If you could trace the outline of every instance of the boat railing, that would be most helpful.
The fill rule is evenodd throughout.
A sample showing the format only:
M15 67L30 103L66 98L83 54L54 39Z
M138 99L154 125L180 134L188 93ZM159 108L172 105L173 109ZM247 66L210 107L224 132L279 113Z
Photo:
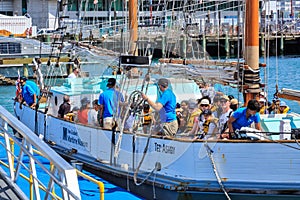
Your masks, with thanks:
M0 129L1 133L4 138L0 143L6 153L6 156L1 158L0 164L8 168L5 172L8 179L20 187L19 184L22 185L22 189L25 194L29 196L30 199L46 199L50 198L55 199L81 199L76 170L67 162L62 158L41 139L30 130L27 126L22 123L14 116L1 106L0 107ZM43 157L36 153L35 149L43 155ZM28 184L28 188L24 187ZM27 180L28 182L24 181L23 179Z

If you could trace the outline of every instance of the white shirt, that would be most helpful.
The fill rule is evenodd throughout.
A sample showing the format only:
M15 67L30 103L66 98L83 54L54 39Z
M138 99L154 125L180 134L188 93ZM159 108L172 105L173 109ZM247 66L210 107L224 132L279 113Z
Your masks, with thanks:
M233 109L229 109L226 113L222 113L219 118L219 127L220 133L223 129L224 125L228 120L230 116L228 115L231 115L233 111L231 110Z
M77 77L72 71L72 73L68 75L68 78L77 78Z
M99 126L99 125L97 117L98 113L95 109L91 109L88 113L88 124L90 125Z

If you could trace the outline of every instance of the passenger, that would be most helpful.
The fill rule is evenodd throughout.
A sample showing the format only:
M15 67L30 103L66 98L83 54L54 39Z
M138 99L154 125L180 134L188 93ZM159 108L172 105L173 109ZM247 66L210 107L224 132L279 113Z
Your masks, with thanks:
M73 72L68 75L68 79L69 78L73 79L71 78L77 78L79 74L79 69L75 67L74 69L73 67Z
M234 100L234 96L232 95L228 95L229 100L231 101L233 98Z
M163 124L162 130L161 134L168 136L174 136L176 133L178 129L178 124L176 116L176 97L172 90L168 88L169 84L169 83L168 79L162 78L160 79L159 79L157 84L158 84L159 89L162 93L161 95L156 102L151 101L145 94L142 94L143 99L147 101L150 106L160 113L160 119Z
M211 111L212 111L214 116L218 118L219 118L220 114L221 116L222 110L222 105L220 103L220 97L219 95L215 95L214 100L213 98L213 103L211 107Z
M195 133L196 137L193 139L201 139L206 138L206 139L214 137L218 134L218 119L214 118L210 109L206 109L208 110L204 110L199 117L198 124L197 129L196 127ZM204 120L201 120L201 117L202 115Z
M200 88L202 96L205 97L203 96L208 96L211 100L213 99L216 93L214 87L211 87L209 83L204 83L202 87L203 88Z
M109 78L107 84L108 89L104 91L104 92L100 94L98 102L100 107L100 113L101 119L100 123L102 124L103 122L103 128L111 130L112 129L114 124L113 119L113 115L117 113L118 107L118 103L123 102L124 102L124 98L121 92L120 92L115 88L116 86L116 79L114 78Z
M98 126L100 125L98 119L98 114L99 110L98 99L97 99L93 101L92 104L93 108L88 111L88 123L89 125Z
M22 105L25 101L26 103L26 104L32 108L35 108L38 100L39 90L38 86L32 81L27 81L27 78L25 77L21 77L20 79L20 83L22 87L22 99L20 103L20 108L22 108Z
M188 101L187 100L183 100L182 102L181 100L180 108L182 109L181 114L182 112L182 117L186 120L187 120L189 112Z
M199 99L200 105L200 112L199 110L200 114L196 117L195 116L195 120L194 120L192 129L188 132L188 135L191 135L196 134L197 128L200 120L201 121L203 122L205 119L204 120L204 115L201 115L201 113L202 113L206 110L210 110L211 106L210 102L209 97L205 96L207 97L201 97L203 98Z
M281 101L279 105L279 108L277 113L275 114L285 114L289 112L290 110L289 106L287 106L287 104L283 101Z
M152 108L151 110L149 104L144 104L143 109L143 116L144 114L142 126L143 126L143 132L144 134L148 134L150 133L150 129L151 125L155 123L155 120L152 112Z
M90 100L85 97L82 99L81 100L81 106L79 110L77 115L78 117L78 122L86 125L88 124L88 112L90 108Z
M235 111L230 117L228 121L229 132L232 133L233 133L237 130L239 130L243 127L247 127L251 125L253 123L255 123L255 127L257 130L261 130L260 123L259 107L259 103L257 100L253 99L248 101L247 107L240 108Z
M21 102L22 100L22 91L20 82L20 78L18 78L15 83L16 87L16 92L15 101Z
M238 108L238 100L234 98L235 99L231 99L230 102L230 109L233 109L231 110L236 111Z
M191 100L193 99L189 100L188 109L189 109L189 113L187 121L186 128L184 132L190 132L192 130L195 123L197 119L201 113L202 112L198 107L196 100Z
M228 96L225 95L221 97L221 101L222 113L219 118L219 123L218 125L220 133L220 139L226 138L230 138L229 130L228 128L228 124L227 122L233 112L233 111L230 107L230 100Z
M199 107L202 113L205 109L206 110L211 109L211 101L209 97L207 96L205 96L200 99L199 100Z
M277 97L276 97L272 100L272 104L268 107L268 112L274 114L278 114L280 105L280 101L282 101Z
M267 93L263 91L258 94L258 98L261 99L261 98L265 99L266 103L267 101Z
M71 108L70 101L70 97L68 95L64 95L63 99L63 103L59 106L58 115L59 118L63 118L66 119L65 115L70 112Z
M260 106L260 110L259 113L262 114L268 114L269 113L267 107L266 103L267 105L267 103L265 98L260 98L259 101Z

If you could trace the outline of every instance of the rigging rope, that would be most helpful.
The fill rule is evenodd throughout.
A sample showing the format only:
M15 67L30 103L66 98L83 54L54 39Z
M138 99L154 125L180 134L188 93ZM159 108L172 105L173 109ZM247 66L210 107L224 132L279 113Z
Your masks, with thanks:
M213 169L215 175L220 186L220 187L224 193L228 200L230 200L231 199L226 190L218 173L216 165L214 159L212 155L213 151L212 150L208 145L207 140L205 140L204 146L206 147L206 151L208 156L209 156Z

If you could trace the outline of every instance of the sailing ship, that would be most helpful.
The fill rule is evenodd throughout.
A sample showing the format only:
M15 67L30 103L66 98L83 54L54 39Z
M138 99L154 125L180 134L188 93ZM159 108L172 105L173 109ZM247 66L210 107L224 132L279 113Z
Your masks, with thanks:
M109 75L93 76L97 69L88 73L88 77L67 80L63 85L48 87L44 94L45 103L39 103L38 109L32 109L26 106L20 107L18 102L15 103L15 113L19 120L29 127L62 156L68 160L76 160L83 163L83 168L126 189L147 199L235 199L240 198L255 199L259 198L268 199L300 199L300 179L298 171L300 164L298 153L300 149L296 136L300 126L300 115L295 113L276 115L261 115L261 122L263 131L258 133L247 130L246 134L253 134L255 139L230 139L226 140L216 139L209 140L201 139L196 140L180 135L173 137L166 137L143 132L140 125L143 117L141 109L143 102L141 94L146 93L154 102L159 94L156 82L162 75L170 80L172 89L176 95L178 102L191 98L198 99L200 93L199 88L194 80L213 80L219 83L238 87L242 91L245 103L254 98L262 90L259 81L258 13L259 0L246 0L246 35L244 61L230 62L224 62L221 68L221 62L214 61L183 59L160 59L161 64L152 64L148 49L143 56L138 56L138 28L136 18L137 14L136 3L130 1L129 15L131 19L130 28L130 36L131 40L129 54L120 56L118 65L111 65ZM81 107L80 100L87 98L91 101L98 98L100 93L105 90L107 78L115 77L119 82L119 90L127 96L128 106L121 108L122 117L115 117L118 126L112 130L106 130L99 127L77 123L57 117L57 112L65 94L71 97L72 107ZM124 127L125 121L132 112L136 115L136 128L127 130ZM105 65L114 57L102 57ZM245 73L240 77L235 75L241 70ZM133 74L132 68L137 68L139 73ZM86 68L81 71L90 71ZM112 75L114 69L116 73Z

